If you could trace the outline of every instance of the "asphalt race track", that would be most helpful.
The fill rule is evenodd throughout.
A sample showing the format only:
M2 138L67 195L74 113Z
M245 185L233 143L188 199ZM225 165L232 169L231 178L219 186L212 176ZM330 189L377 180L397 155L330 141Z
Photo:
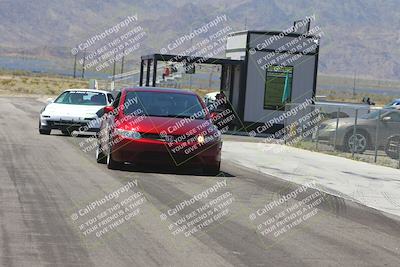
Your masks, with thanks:
M109 171L105 165L96 164L93 151L84 153L78 143L84 141L86 137L67 137L54 130L50 136L38 135L38 113L43 104L32 98L14 97L0 97L0 266L252 266L400 266L400 221L375 210L331 196L326 196L313 217L291 227L287 227L287 231L276 237L272 233L265 236L261 235L257 225L249 219L254 212L267 204L296 189L297 185L238 166L226 161L222 163L222 174L218 177L201 176L197 170L185 169L176 171L171 169L161 170L153 166L139 169L128 166L124 171ZM130 181L136 181L137 185L134 189L140 191L146 200L140 207L140 212L100 237L83 235L73 216L76 211L85 207L90 203L126 185ZM229 204L229 215L188 236L183 233L173 234L171 230L175 217L162 218L164 213L178 204L217 184L227 183L218 193L229 192L233 203ZM194 210L209 201L205 198L186 208ZM286 208L299 202L301 198L297 196L290 204L279 208ZM117 200L112 198L107 204Z

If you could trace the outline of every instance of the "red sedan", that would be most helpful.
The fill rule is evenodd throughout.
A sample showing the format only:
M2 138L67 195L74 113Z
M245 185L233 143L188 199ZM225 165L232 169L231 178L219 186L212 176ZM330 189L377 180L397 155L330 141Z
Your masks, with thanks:
M136 164L161 164L177 166L188 165L202 167L206 174L215 175L220 172L221 150L222 144L220 131L212 124L210 114L200 97L193 92L175 89L144 87L123 89L117 96L112 106L104 108L105 114L101 120L101 125L98 137L98 147L96 153L97 162L106 163L109 169L120 169L125 162Z

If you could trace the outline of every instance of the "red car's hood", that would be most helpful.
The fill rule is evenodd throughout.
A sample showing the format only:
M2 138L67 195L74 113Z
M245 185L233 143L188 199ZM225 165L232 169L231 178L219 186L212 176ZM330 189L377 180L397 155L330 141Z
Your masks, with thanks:
M195 135L207 130L212 124L211 120L201 119L192 120L188 118L181 118L159 117L155 117L139 116L137 117L132 117L128 119L126 118L121 120L121 125L117 128L122 128L126 130L134 130L143 133L147 133L158 134L163 133L169 135Z

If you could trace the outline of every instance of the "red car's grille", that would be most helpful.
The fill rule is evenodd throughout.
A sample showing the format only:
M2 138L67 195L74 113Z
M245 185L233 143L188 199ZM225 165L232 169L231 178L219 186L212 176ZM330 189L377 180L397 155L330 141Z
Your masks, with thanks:
M139 158L144 161L154 161L154 159L159 159L160 161L179 164L185 162L189 160L192 163L198 163L200 162L198 158L196 156L192 155L177 154L165 152L142 152L138 154L138 158Z
M142 138L152 139L156 140L160 140L168 142L181 142L194 141L196 140L196 136L175 135L168 135L164 137L159 134L151 133L141 133Z
M164 138L162 138L159 134L149 133L141 133L142 138L152 139L156 139L156 140L160 139L164 140Z

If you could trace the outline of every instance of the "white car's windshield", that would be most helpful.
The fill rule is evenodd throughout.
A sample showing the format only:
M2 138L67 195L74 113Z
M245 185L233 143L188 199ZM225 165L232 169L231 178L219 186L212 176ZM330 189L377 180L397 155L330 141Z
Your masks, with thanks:
M56 103L63 104L85 105L106 105L106 98L104 93L95 92L87 91L66 91L61 94L54 102Z

